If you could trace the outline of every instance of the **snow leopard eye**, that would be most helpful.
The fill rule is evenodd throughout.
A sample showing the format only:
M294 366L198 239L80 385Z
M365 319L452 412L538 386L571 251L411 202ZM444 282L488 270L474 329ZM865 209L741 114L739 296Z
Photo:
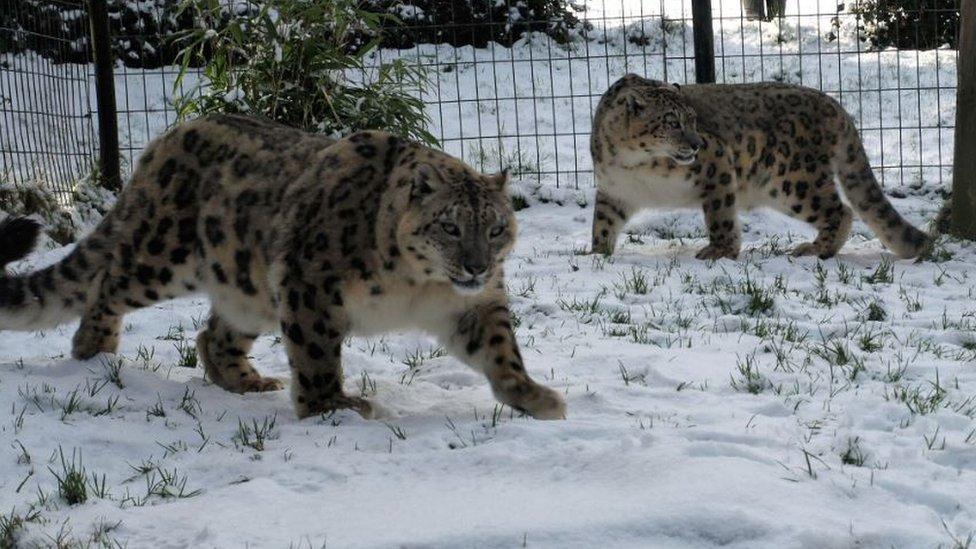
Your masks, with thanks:
M496 225L490 230L489 235L490 238L496 238L502 235L505 229L505 225Z
M450 222L444 221L440 223L441 229L448 235L456 237L460 235L460 230L457 224Z

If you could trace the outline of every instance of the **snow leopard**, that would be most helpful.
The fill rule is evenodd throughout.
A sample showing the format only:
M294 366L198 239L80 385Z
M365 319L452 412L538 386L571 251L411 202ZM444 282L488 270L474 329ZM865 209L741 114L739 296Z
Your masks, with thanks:
M710 242L696 254L699 259L737 258L742 245L737 211L766 206L812 225L818 231L814 240L794 247L794 256L834 257L846 242L852 226L852 208L898 258L917 257L929 245L929 237L898 214L875 178L854 121L836 100L817 90L785 83L677 85L629 74L613 83L602 97L595 112L590 146L598 189L592 227L592 251L612 255L619 233L634 214L645 208L702 208Z
M343 391L342 348L347 336L408 329L427 330L463 362L484 373L497 400L539 419L565 418L565 403L560 393L533 380L527 371L513 329L504 280L504 260L515 241L517 225L507 192L508 173L484 174L448 154L409 139L381 131L362 131L338 140L297 130L262 118L236 115L209 115L175 126L146 147L118 200L96 228L57 263L32 273L0 275L0 330L37 330L81 318L71 350L77 360L117 351L124 314L190 293L208 295L212 309L195 345L208 378L219 387L239 393L282 389L284 381L259 374L247 356L257 336L279 331L289 360L293 406L299 418L350 408L370 418L377 412L368 400ZM25 218L8 218L0 224L0 269L30 252L40 226Z

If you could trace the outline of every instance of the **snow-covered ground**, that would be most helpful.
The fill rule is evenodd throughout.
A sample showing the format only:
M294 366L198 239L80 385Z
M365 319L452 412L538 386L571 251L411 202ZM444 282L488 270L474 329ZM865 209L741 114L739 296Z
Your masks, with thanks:
M517 189L531 206L519 212L520 234L507 268L518 335L531 374L566 394L570 413L565 422L537 422L496 406L485 381L419 333L350 340L345 347L346 390L370 396L386 415L370 422L350 413L298 422L285 392L237 396L209 384L192 364L194 336L208 306L203 298L172 301L128 316L120 354L80 363L68 357L75 323L40 333L0 332L0 548L8 538L26 547L72 542L140 547L710 547L965 547L976 531L976 285L972 275L976 246L941 243L934 262L892 262L862 224L837 260L791 259L783 251L812 235L807 227L771 213L744 215L748 252L738 261L700 262L692 255L706 240L698 212L659 212L640 219L612 260L581 254L587 249L592 199L586 136L591 109L609 81L629 70L685 82L692 76L690 29L662 24L661 11L681 19L683 2L639 10L637 2L591 3L590 17L622 21L601 38L566 48L538 38L507 48L472 49L425 46L411 52L383 52L383 57L418 54L441 65L427 93L434 130L448 150L487 170L503 162L553 174L526 177ZM737 2L714 2L726 56L717 60L720 81L784 79L830 90L861 120L871 158L902 211L922 225L935 216L951 162L956 52L860 52L849 28L829 43L829 17L797 14L784 25L739 23ZM171 123L172 70L145 73L118 69L119 108L146 111L122 116L123 143L141 144ZM289 377L284 351L271 334L257 344L252 359L264 374ZM66 253L58 250L36 253L17 270L44 265ZM0 129L16 136L28 117L4 116ZM803 2L802 13L830 12L833 2ZM623 38L637 33L648 40L644 50ZM84 474L84 482L60 483L69 472ZM56 135L56 128L36 127L34 133Z
M589 229L591 192L547 194L543 189L520 214L519 244L507 264L519 340L532 375L566 394L570 416L562 422L538 422L497 407L484 380L420 334L349 340L344 349L347 392L368 394L384 411L384 418L368 422L351 413L297 421L286 393L232 395L208 383L181 358L207 308L204 298L177 300L129 315L120 353L80 363L67 357L75 323L40 333L0 332L0 511L8 517L31 517L14 536L27 546L59 539L118 541L131 547L593 547L950 547L976 529L976 312L972 271L976 247L951 244L940 247L939 263L889 262L878 243L858 234L836 260L790 259L781 251L810 234L805 228L772 213L746 216L748 251L740 261L700 262L692 255L704 242L697 213L651 215L635 224L620 253L610 260L585 255ZM286 359L274 336L262 337L252 356L262 373L288 377ZM73 504L58 491L58 478L66 475L61 456L87 478L87 500ZM909 199L896 204L919 221L921 201ZM35 255L29 265L44 265L63 251Z

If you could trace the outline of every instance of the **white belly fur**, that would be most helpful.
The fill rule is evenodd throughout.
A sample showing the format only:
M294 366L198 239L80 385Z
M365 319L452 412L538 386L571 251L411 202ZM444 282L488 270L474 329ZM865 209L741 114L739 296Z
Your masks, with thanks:
M384 284L382 295L371 295L370 285L351 283L344 288L344 307L349 318L351 331L356 335L369 335L393 331L420 330L436 334L442 333L450 327L446 325L451 322L455 314L465 308L466 302L464 297L439 285L410 286L406 284Z
M277 315L267 296L263 294L245 299L236 289L214 284L206 290L210 298L212 308L223 319L236 329L249 334L259 334L277 330L278 326Z
M599 189L620 201L636 209L649 208L699 208L701 204L698 191L694 188L694 178L686 178L684 170L678 170L668 173L643 167L623 168L612 166L601 166L596 169L596 177Z

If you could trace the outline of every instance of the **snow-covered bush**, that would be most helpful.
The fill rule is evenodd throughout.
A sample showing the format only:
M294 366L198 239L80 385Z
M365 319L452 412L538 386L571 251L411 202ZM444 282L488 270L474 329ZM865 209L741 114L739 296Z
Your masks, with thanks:
M384 28L382 35L382 46L396 48L411 47L419 43L448 43L458 47L468 45L482 48L492 41L508 46L529 32L542 32L562 43L585 31L587 27L576 15L581 9L576 8L567 0L367 0L364 5L371 11L391 13L397 16L397 22Z
M88 43L88 19L84 15L81 2L76 5L39 0L0 1L0 54L32 51L45 58L60 62L89 62L91 58Z
M85 2L81 0L66 0L55 2L48 0L16 0L13 9L0 9L0 53L15 53L31 51L55 62L89 63L93 61L90 41L90 31ZM114 56L128 66L153 68L173 63L180 51L174 40L176 34L192 26L192 18L181 12L181 0L107 0L106 4Z
M6 215L25 216L32 216L40 220L48 237L59 245L63 245L73 242L81 235L87 232L114 204L115 196L98 184L97 174L93 173L79 181L71 190L70 200L52 189L44 181L22 182L14 182L0 175L0 219Z
M4 181L0 181L0 213L18 216L34 216L41 219L49 236L60 244L66 244L75 240L74 226L70 213L59 203L55 194L42 184L23 184Z
M256 113L302 129L339 136L363 129L383 129L432 143L436 140L426 129L427 120L422 101L406 92L426 85L425 68L398 61L376 65L366 62L367 55L377 47L378 40L364 42L361 38L379 30L385 17L360 10L354 0L337 0L330 2L310 2L302 0L269 0L257 11L228 19L220 0L204 0L193 3L196 30L187 32L182 38L185 48L182 55L184 71L195 59L205 57L204 77L195 93L187 94L178 106L182 117L214 112Z
M418 43L449 43L457 46L472 45L483 48L490 40L509 45L528 32L543 32L563 43L585 28L569 0L358 0L357 9L377 15L394 15L383 20L382 28L365 29L360 38L379 39L383 47L410 47ZM106 0L115 57L129 67L154 68L175 63L179 57L180 47L176 39L182 33L194 28L195 20L187 6L220 4L223 16L213 21L215 30L220 30L233 18L257 12L266 3L261 0L218 0ZM0 9L0 53L32 51L57 62L92 62L88 23L82 0L15 0L16 9ZM332 0L311 0L306 3L327 9ZM204 59L193 59L195 65L200 65Z
M944 46L956 47L959 18L959 0L859 0L850 7L850 12L859 16L858 29L863 39L871 43L872 47L880 49L891 47L902 49L932 49Z

